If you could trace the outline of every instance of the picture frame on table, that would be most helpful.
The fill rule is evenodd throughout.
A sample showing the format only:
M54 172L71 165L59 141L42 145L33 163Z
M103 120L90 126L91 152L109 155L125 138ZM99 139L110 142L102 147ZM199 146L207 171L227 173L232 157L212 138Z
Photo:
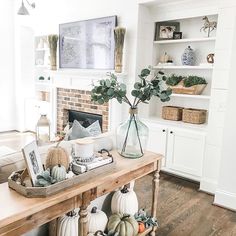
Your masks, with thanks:
M178 39L182 39L182 32L174 32L173 35L173 39L178 40Z
M37 178L37 174L38 176L44 170L41 159L36 141L33 141L22 148L22 152L25 160L28 172L31 179L32 185L35 186Z
M174 32L179 32L180 30L180 23L178 22L172 22L168 21L166 22L156 22L155 29L155 36L154 40L156 41L161 40L169 40L173 39Z

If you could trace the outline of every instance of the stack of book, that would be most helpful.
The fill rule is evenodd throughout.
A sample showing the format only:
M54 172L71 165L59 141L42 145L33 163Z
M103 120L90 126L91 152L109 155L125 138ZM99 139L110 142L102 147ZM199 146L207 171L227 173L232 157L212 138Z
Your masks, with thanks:
M73 161L72 164L72 170L74 174L80 174L105 165L109 164L113 162L113 158L108 156L99 155L95 155L95 159L94 157L93 160L89 162L82 161L78 159Z

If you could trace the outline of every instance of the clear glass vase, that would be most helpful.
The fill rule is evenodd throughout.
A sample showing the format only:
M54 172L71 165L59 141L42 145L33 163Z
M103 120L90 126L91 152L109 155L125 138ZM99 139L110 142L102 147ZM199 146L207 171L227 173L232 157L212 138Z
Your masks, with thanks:
M123 157L130 158L137 158L142 157L146 148L147 141L148 139L148 135L149 131L147 126L140 121L137 114L138 112L137 108L130 108L130 114L129 119L120 125L117 129L116 137L117 139L117 147L118 151Z

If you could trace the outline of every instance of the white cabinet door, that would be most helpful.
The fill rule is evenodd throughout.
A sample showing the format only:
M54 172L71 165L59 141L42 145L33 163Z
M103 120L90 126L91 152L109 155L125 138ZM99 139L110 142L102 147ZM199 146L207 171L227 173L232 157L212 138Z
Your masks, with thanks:
M145 122L149 129L149 138L147 146L147 150L157 153L159 153L163 155L165 157L166 153L166 148L167 132L167 127L153 123ZM165 158L164 158L162 162L162 166L165 166Z
M167 168L194 176L199 177L202 175L202 164L204 155L205 143L205 134L200 132L182 129L174 128L169 128L168 133L167 157L166 164Z

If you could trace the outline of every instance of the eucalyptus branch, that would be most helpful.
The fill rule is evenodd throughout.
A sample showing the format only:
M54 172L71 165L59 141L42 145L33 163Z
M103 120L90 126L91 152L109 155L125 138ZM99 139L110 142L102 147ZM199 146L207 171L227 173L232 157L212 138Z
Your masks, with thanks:
M124 97L129 105L132 107L132 105L130 101L129 100L126 95Z
M131 92L131 94L134 98L134 101L131 103L127 96L127 92L126 85L117 81L117 76L112 73L108 74L109 79L104 79L100 80L98 85L93 85L91 96L92 101L98 102L99 104L103 104L107 102L112 99L116 99L120 103L125 102L131 107L137 107L139 103L144 102L142 103L147 103L154 96L158 97L162 102L169 101L171 93L171 89L162 90L160 84L166 79L163 72L158 72L158 74L154 75L151 80L147 80L151 73L151 69L147 68L142 70L139 76L140 80L134 84L134 88Z
M137 106L136 102L137 98L136 96L133 103L133 107L136 107ZM136 105L135 106L135 104L136 104Z

